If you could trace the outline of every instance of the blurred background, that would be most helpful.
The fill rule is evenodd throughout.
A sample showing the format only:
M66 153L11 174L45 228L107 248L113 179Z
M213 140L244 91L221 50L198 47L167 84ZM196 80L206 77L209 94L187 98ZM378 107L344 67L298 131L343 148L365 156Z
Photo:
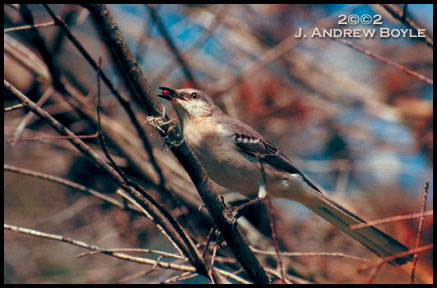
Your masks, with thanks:
M431 181L426 210L433 210L433 86L420 79L330 38L297 39L293 36L301 28L305 30L338 28L338 15L382 15L382 27L393 29L408 28L380 5L107 5L156 94L161 86L176 88L193 87L206 91L225 112L255 128L288 156L330 196L366 220L420 212L425 181ZM174 248L152 223L144 218L62 185L4 170L4 215L6 223L70 237L107 248L146 248L174 252ZM93 135L96 131L95 121L97 97L96 73L58 27L52 24L36 29L4 31L4 68L5 78L77 135ZM173 195L161 194L159 176L152 165L126 113L106 86L102 84L102 110L107 117L102 126L111 154L126 173L145 188L177 218L199 245L204 244L211 225L207 212L197 209L201 203L194 187L183 169L164 145L159 135L148 123L143 125L167 185L174 191ZM181 273L124 261L103 255L93 255L76 259L84 250L67 244L4 231L4 283L158 283ZM22 108L4 113L4 163L65 178L119 199L116 185L65 140L44 137L56 136L55 130ZM281 250L296 252L341 252L375 260L369 251L342 234L297 203L277 199L273 201ZM102 69L120 93L133 107L139 122L143 123L148 115L133 98L93 18L85 8L78 5L50 5L51 9L67 23L72 32L96 61L102 56ZM417 38L375 38L345 39L364 49L408 68L429 79L433 79L433 48ZM359 261L336 257L292 257L285 260L286 273L315 283L365 283L371 276L371 270L358 271ZM267 215L261 206L261 211L241 219L240 223L251 244L261 249L273 251ZM416 218L377 226L410 247L414 249L419 220ZM406 15L433 36L433 5L407 5ZM384 265L374 278L373 283L410 283L410 270ZM21 6L4 4L4 29L30 24ZM416 283L432 283L432 249L420 254L416 274ZM75 106L53 84L53 70L55 66L60 80L84 99L81 107ZM53 20L42 5L25 5L35 23L49 23ZM426 217L420 245L432 244L433 240L432 217ZM267 267L276 268L276 256L259 256ZM101 151L98 139L84 139L95 151ZM4 95L4 107L18 104L14 97ZM208 283L208 279L198 276L182 283ZM235 271L239 266L225 261L218 266ZM170 105L162 101L170 118L177 118ZM43 39L49 56L43 55L37 39ZM226 195L228 201L240 201L239 195L232 193ZM224 247L217 255L232 258L232 254ZM376 28L359 24L347 28ZM405 6L391 5L402 13Z

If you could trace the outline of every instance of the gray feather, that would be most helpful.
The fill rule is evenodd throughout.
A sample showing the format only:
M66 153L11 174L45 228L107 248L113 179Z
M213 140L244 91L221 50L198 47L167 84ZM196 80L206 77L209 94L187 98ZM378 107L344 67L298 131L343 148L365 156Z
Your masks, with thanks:
M388 257L401 252L409 250L407 247L380 230L372 226L354 230L350 229L350 225L364 223L364 221L352 213L331 200L330 200L321 194L317 194L321 200L319 205L306 205L309 209L333 225L340 230L356 240L379 256L382 257ZM400 265L412 260L412 255L408 255L408 256L397 258L388 263Z

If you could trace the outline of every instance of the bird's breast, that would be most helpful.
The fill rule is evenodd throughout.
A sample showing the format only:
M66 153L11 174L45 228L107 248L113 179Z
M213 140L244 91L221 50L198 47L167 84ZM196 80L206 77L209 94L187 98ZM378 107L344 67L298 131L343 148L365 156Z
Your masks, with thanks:
M256 163L256 159L239 151L235 144L231 132L228 131L220 124L209 122L198 123L191 121L183 123L183 133L184 139L199 159L202 164L207 171L209 177L218 184L224 187L247 195L257 193L259 185L262 184L262 175Z

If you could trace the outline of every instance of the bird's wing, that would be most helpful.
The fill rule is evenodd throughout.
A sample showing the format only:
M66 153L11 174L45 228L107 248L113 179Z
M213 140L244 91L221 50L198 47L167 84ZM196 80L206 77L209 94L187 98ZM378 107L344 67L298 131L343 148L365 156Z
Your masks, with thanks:
M305 182L314 189L319 192L321 192L314 184L310 182L298 168L293 164L291 160L278 150L273 144L266 140L257 132L250 127L242 123L233 123L234 125L232 131L238 131L231 136L233 136L237 147L244 153L254 156L260 160L266 162L275 167L285 171L291 174L297 174L301 175Z

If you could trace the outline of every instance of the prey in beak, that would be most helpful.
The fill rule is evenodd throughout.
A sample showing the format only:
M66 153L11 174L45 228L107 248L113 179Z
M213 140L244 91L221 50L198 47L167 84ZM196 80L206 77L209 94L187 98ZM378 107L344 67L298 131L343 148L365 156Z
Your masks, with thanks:
M173 103L177 101L175 100L185 100L182 96L177 93L176 90L166 87L160 87L158 88L162 90L160 95L157 95L157 96L165 99Z

